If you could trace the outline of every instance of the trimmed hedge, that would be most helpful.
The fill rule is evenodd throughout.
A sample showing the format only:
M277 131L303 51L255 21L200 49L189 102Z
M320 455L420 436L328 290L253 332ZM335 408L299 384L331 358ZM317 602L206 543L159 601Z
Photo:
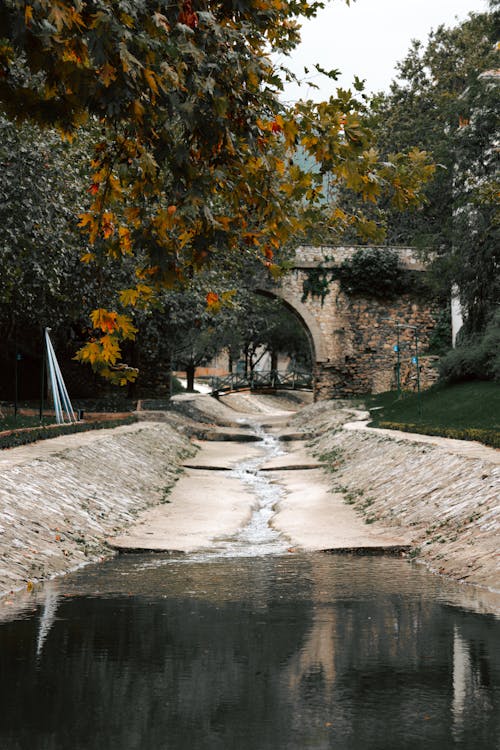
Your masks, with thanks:
M133 415L132 416L114 420L82 422L20 429L10 431L6 434L0 434L0 449L6 449L28 444L37 441L91 430L111 428L124 425L131 424L137 421L137 417Z
M375 427L398 430L407 432L465 440L477 441L489 446L496 448L500 448L500 431L491 429L440 427L435 425L431 425L380 421Z

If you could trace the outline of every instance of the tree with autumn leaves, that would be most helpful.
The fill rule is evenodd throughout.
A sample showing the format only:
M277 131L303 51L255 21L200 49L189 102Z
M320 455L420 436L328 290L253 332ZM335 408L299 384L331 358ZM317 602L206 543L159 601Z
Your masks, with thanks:
M92 332L77 357L120 385L136 378L136 370L121 362L121 342L136 336L132 310L148 306L164 289L180 287L201 268L225 258L245 258L249 253L272 272L276 272L276 252L320 215L331 232L356 229L366 238L379 238L379 227L358 208L353 212L325 201L324 174L330 175L330 184L349 188L370 204L387 194L400 209L420 202L422 186L434 171L426 154L415 149L380 159L371 131L363 122L362 107L353 92L340 90L327 103L301 102L288 109L280 100L281 78L270 57L275 50L289 54L299 40L300 19L312 16L322 4L305 0L230 0L222 2L183 0L179 3L151 0L5 0L0 7L0 106L9 118L57 128L64 139L77 139L84 128L97 131L90 162L89 207L76 218L84 235L81 261L99 270L123 258L130 270L129 281L107 307L100 307L91 312ZM316 170L302 169L295 158L298 148L316 163ZM219 306L220 298L212 292L206 304Z

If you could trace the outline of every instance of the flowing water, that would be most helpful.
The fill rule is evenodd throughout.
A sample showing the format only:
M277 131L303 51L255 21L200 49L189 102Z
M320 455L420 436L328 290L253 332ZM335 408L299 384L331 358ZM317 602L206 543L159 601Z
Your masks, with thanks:
M282 495L282 489L271 481L268 474L259 472L260 467L272 458L285 454L276 438L262 429L258 424L249 422L253 431L260 439L263 452L263 456L241 461L228 475L240 480L255 497L250 518L243 528L231 537L225 537L215 540L215 544L201 554L202 559L215 556L238 557L252 557L286 552L290 545L284 537L274 530L271 524L275 509Z
M478 595L465 587L447 583L402 559L293 553L269 524L280 495L279 487L257 471L263 460L255 458L232 470L257 494L249 524L235 537L221 539L210 549L189 556L147 555L123 556L41 586L12 620L0 623L0 750L386 750L439 749L494 750L500 747L500 619L479 613ZM266 459L280 451L278 443L265 436Z

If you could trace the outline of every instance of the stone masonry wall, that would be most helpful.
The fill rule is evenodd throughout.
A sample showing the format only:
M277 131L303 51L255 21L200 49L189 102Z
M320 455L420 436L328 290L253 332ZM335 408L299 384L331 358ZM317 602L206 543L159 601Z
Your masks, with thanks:
M435 324L437 308L426 302L420 302L407 294L390 303L358 296L347 297L339 291L335 300L339 313L337 319L331 321L332 326L342 324L342 332L335 328L332 337L336 342L336 355L333 361L326 363L318 363L316 372L317 394L318 399L381 392L397 387L397 355L394 350L397 340L395 322L418 327L418 349L416 351L414 331L410 328L399 329L400 349L400 383L403 390L417 390L417 369L412 359L418 351L420 388L424 389L430 387L437 380L436 357L421 355L426 349Z
M397 386L397 356L394 350L397 340L396 323L418 327L419 383L423 390L437 381L436 357L424 356L435 322L438 310L437 305L429 300L406 294L392 300L383 300L357 295L347 295L341 290L339 281L331 281L328 294L323 298L310 296L302 300L304 282L309 272L321 262L326 266L332 266L353 255L357 248L298 248L294 268L282 282L289 305L296 299L297 311L305 311L316 323L316 347L315 372L315 399L320 400L389 390ZM400 383L404 390L417 390L417 370L411 358L416 355L414 329L399 329L400 343ZM415 272L422 272L424 268L413 255L410 248L399 248L399 253L402 266ZM318 337L321 341L321 356L318 356ZM325 262L328 253L333 260Z

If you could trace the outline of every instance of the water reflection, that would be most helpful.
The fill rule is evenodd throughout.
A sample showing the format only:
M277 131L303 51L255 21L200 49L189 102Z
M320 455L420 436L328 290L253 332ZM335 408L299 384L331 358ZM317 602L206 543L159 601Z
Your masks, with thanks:
M455 588L443 589L440 580L397 560L293 556L198 561L150 557L122 558L62 580L56 611L54 590L36 612L0 626L1 705L0 748L7 750L98 750L185 750L285 750L322 749L497 748L500 729L500 621L454 606Z

